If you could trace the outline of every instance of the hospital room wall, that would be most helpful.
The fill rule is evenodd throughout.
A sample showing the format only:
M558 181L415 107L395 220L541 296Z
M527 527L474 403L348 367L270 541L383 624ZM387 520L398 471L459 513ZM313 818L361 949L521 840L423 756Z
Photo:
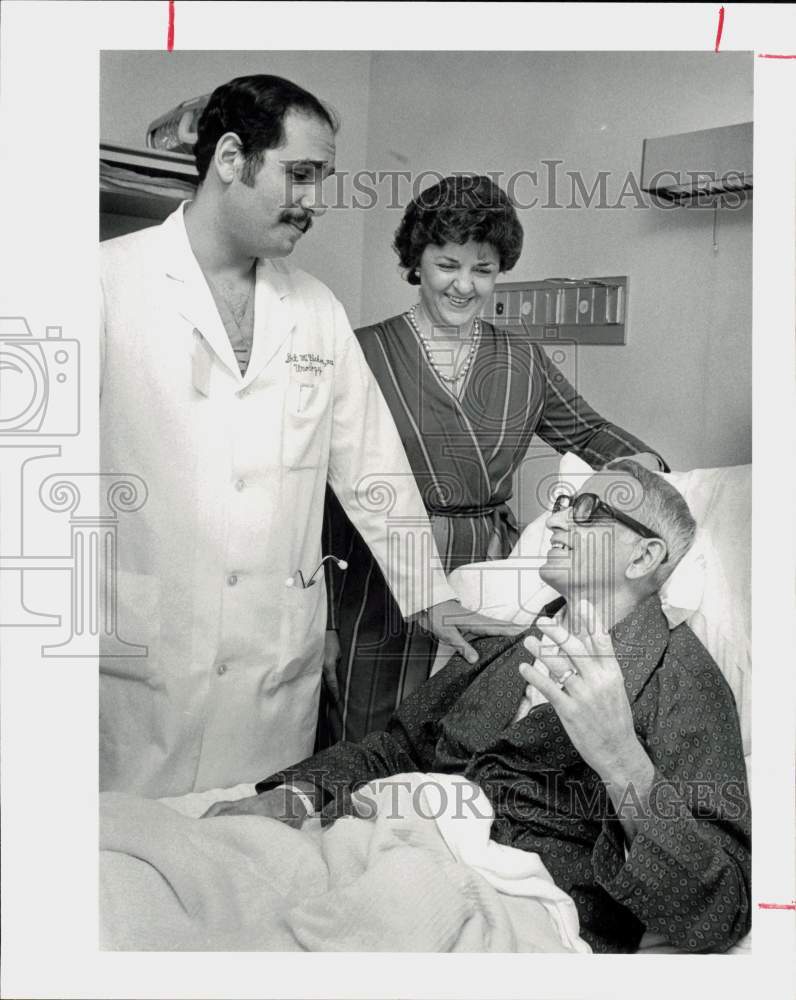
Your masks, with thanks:
M598 410L660 450L675 469L748 463L751 457L752 209L723 210L719 216L717 253L713 250L713 210L634 208L635 199L626 197L623 208L538 208L520 211L526 237L522 258L504 281L551 277L628 275L630 311L626 346L579 347L576 358L577 388ZM383 169L438 172L539 171L540 189L532 192L530 182L517 185L517 194L526 204L533 193L547 201L543 160L562 160L559 172L579 170L590 189L599 171L610 171L607 188L615 203L629 170L639 177L643 139L752 119L752 57L746 54L678 53L380 53L372 55L367 160ZM401 213L381 204L365 214L362 317L366 323L394 314L409 306L416 293L400 280L390 242ZM538 514L535 486L541 476L556 467L551 452L535 450L515 482L515 508L523 522ZM560 184L560 202L569 204L569 186Z
M339 112L344 122L337 141L337 160L341 169L356 170L365 162L368 113L370 54L366 52L205 51L201 52L109 51L101 53L100 135L103 142L144 149L147 126L157 117L187 99L204 94L234 77L254 73L271 73L289 78L321 97ZM363 213L331 209L313 233L299 243L291 259L330 286L346 307L353 324L358 324L361 294L364 218Z

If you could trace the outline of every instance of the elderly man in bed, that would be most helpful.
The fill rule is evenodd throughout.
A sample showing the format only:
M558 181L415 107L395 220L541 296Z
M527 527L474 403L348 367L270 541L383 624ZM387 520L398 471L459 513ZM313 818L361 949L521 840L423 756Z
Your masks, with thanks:
M660 587L692 543L696 525L682 496L660 477L625 459L589 480L577 496L557 501L548 523L553 539L541 576L562 595L519 639L478 639L480 659L474 666L457 656L400 706L385 732L373 732L357 743L343 742L260 782L252 798L214 805L207 815L260 814L298 825L307 813L319 810L324 823L354 811L351 791L372 780L413 771L462 774L484 789L495 811L492 840L539 854L555 881L576 903L583 937L596 952L634 952L645 930L663 934L670 944L687 951L725 951L749 931L750 919L750 812L740 731L734 699L716 664L685 623L670 632L657 595Z

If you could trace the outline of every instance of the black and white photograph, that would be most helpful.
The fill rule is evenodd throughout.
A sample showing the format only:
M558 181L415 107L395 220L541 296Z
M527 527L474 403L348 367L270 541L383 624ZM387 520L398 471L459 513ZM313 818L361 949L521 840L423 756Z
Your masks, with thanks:
M55 700L72 673L82 697L67 745L83 762L70 768L50 739L32 740L29 772L4 784L4 838L29 797L56 795L48 837L35 822L24 867L53 852L89 873L80 890L91 974L24 973L14 959L11 995L42 996L45 981L73 996L530 996L620 996L642 975L652 998L691 975L696 989L741 996L773 954L786 997L794 926L794 686L789 667L793 620L794 142L790 119L772 148L774 94L792 90L796 59L729 41L737 5L698 7L714 33L687 47L583 35L605 4L235 4L237 36L217 4L136 4L163 29L159 48L143 24L93 35L94 53L65 84L87 102L75 119L76 201L87 208L74 260L59 258L46 310L30 307L35 281L2 292L1 452L4 733L23 747L10 714L22 711L25 683ZM25 907L3 903L20 956L44 899L32 889ZM6 68L2 113L28 74L17 57ZM536 48L527 16L544 8L556 26ZM418 38L402 27L388 49L377 41L404 7ZM69 224L67 189L38 199ZM469 15L466 45L443 33L454 14ZM54 849L45 843L70 824L57 796L83 824ZM344 17L322 45L323 5ZM252 28L272 16L279 18L278 44ZM372 22L355 43L342 28L362 15ZM6 185L4 203L18 232L22 217ZM180 29L194 16L203 23L194 43ZM13 899L24 898L20 859ZM48 920L33 933L49 948ZM583 16L574 42L564 24ZM79 695L60 695L61 717ZM644 5L615 5L633 18ZM300 13L316 17L302 37Z

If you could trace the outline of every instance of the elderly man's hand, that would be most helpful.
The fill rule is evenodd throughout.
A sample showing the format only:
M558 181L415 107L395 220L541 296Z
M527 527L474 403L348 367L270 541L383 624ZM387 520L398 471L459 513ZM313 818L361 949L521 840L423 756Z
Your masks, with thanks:
M255 795L232 801L221 801L214 803L200 818L210 818L222 816L237 816L248 815L272 818L295 828L300 828L307 812L302 802L289 787L280 786Z
M462 633L480 636L493 636L497 635L514 636L521 634L528 627L504 622L465 609L458 601L450 600L433 606L410 617L409 621L414 621L440 641L451 646L471 663L478 662L478 654L469 644Z
M536 664L521 664L520 672L529 685L528 696L535 687L546 697L557 713L575 748L586 763L606 781L620 783L638 779L640 773L648 773L652 766L636 735L630 706L621 669L615 656L611 637L604 629L596 609L584 600L571 613L580 626L577 635L548 619L537 619L538 628L559 650L552 654L533 636L523 640L526 647L550 672L547 678Z

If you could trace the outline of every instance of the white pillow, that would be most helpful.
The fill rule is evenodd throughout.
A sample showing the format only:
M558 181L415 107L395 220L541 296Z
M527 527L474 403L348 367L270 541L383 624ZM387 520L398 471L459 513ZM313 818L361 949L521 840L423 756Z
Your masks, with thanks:
M688 504L703 536L705 567L704 593L699 605L687 615L687 622L717 663L734 694L739 713L745 754L751 751L751 466L747 465L668 474L664 477L681 492Z
M751 521L751 465L663 475L685 497L699 528L693 545L661 590L661 603L671 628L686 620L717 663L733 691L740 716L745 753L750 753L750 713L751 631L750 623ZM518 624L530 624L543 607L559 595L542 581L538 572L549 546L550 532L545 528L546 512L529 525L507 559L471 564L455 570L448 579L466 608ZM568 453L560 460L558 482L576 491L593 471L578 457Z

